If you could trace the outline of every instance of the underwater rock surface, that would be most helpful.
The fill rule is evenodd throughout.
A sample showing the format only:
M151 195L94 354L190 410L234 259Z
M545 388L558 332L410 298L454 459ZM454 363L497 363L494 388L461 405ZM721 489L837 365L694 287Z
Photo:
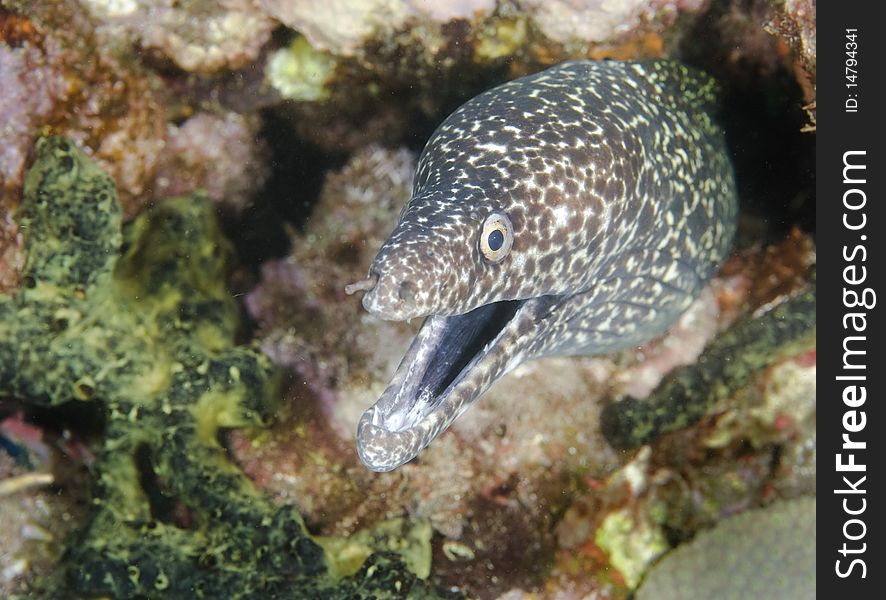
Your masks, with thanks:
M21 398L25 403L51 408L79 402L101 412L105 438L93 465L92 511L84 528L72 538L55 576L34 583L33 595L124 598L259 597L437 597L432 588L409 572L395 553L372 554L356 574L338 579L331 575L323 549L307 534L299 514L287 507L275 507L228 459L218 440L220 428L265 425L275 411L273 370L263 355L233 344L238 324L238 308L224 288L224 270L230 253L204 197L180 196L156 206L121 233L120 210L112 181L67 138L48 138L38 141L17 219L26 231L28 257L20 292L0 300L0 393Z
M775 598L787 600L802 600L816 597L815 498L802 498L796 500L777 502L768 507L750 511L725 520L712 529L700 533L690 542L668 554L652 569L637 593L637 600L689 600L715 598L726 600L756 598Z
M81 0L91 16L98 21L102 34L121 44L138 43L145 47L158 50L173 60L180 67L188 71L207 72L225 68L238 68L255 59L268 39L275 24L266 14L256 10L254 0L193 0L184 3L167 0L141 0L126 2L110 0Z
M313 46L333 54L344 56L366 53L366 47L373 42L414 35L437 41L437 47L445 45L447 24L461 23L483 48L483 37L490 35L483 26L495 31L496 21L517 17L556 44L579 45L609 41L630 36L637 30L659 31L673 24L679 13L695 14L706 5L705 0L692 0L680 2L647 2L643 0L627 0L619 2L602 2L591 0L563 1L518 0L512 4L499 6L493 0L448 0L432 3L415 0L340 0L322 5L306 0L260 0L267 12L283 23L304 34ZM525 37L525 25L510 33ZM496 33L507 35L500 28Z

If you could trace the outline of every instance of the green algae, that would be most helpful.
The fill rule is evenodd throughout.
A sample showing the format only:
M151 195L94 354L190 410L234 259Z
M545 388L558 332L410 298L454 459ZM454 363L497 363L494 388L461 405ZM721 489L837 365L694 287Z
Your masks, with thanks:
M509 18L505 17L493 21L480 28L476 37L475 50L476 56L482 61L488 61L502 59L516 54L526 43L528 36L528 27L526 19L514 16Z
M304 37L299 36L287 47L277 51L270 57L267 65L266 76L270 84L282 97L290 100L310 102L320 102L329 98L331 93L327 86L336 68L336 61L328 54L315 50Z
M104 439L92 467L92 511L83 529L69 543L58 569L27 594L55 598L340 598L437 598L433 588L409 572L399 554L374 552L352 576L340 577L329 568L331 561L309 534L295 509L274 506L229 460L219 440L220 428L264 426L276 412L276 376L267 358L249 348L235 345L240 310L223 286L231 250L221 234L210 205L200 193L171 199L142 215L121 233L121 213L111 179L64 137L39 140L17 218L26 237L28 257L20 290L0 300L0 395L14 396L31 405L52 409L77 402L95 407L104 419Z
M655 524L636 519L629 509L625 508L608 514L597 530L595 536L595 543L609 554L611 564L621 573L626 584L632 588L636 587L648 566L670 547L662 529Z
M815 346L815 274L813 269L810 284L803 290L758 315L752 315L740 320L720 335L706 347L696 364L675 369L647 399L641 400L630 397L607 406L601 417L601 431L615 448L635 448L665 434L688 426L698 421L713 407L742 389L761 370L782 357L790 356Z
M319 537L315 540L326 550L331 569L336 573L343 575L353 575L374 551L391 551L402 557L410 571L425 580L431 573L431 538L433 533L430 521L424 519L414 523L400 517L382 522L371 528L362 530L346 538L334 537Z

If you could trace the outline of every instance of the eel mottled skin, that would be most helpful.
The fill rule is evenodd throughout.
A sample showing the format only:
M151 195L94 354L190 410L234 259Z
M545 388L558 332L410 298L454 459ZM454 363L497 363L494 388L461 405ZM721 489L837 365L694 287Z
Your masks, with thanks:
M703 73L672 61L625 62L576 60L509 82L469 100L438 126L419 159L412 197L401 212L399 221L370 266L368 279L348 287L350 292L364 289L363 307L383 319L400 320L427 317L381 399L362 416L357 433L358 452L366 467L388 472L415 457L499 378L523 361L544 356L611 352L637 345L664 331L683 313L717 269L731 246L737 209L734 176L722 129L715 123L716 83Z

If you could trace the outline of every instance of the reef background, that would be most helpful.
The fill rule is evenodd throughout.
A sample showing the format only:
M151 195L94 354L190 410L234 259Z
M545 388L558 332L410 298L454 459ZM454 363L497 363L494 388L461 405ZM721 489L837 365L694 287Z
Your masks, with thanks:
M401 587L378 587L391 596L460 592L475 598L599 598L664 597L649 587L668 580L665 554L738 513L803 523L815 483L815 349L808 337L786 348L768 349L741 383L714 401L698 423L629 450L615 450L599 430L603 408L627 396L644 399L676 365L693 364L706 344L735 321L758 315L803 291L814 276L815 8L814 0L453 0L240 0L177 2L170 0L0 0L0 321L0 358L0 558L0 596L38 593L64 564L105 564L86 542L97 499L130 492L146 515L139 527L161 523L173 541L211 539L220 546L241 535L237 519L277 519L267 530L273 555L287 552L278 531L304 543L292 555L307 565L304 578L282 589L347 589L356 571L391 574ZM670 333L633 351L610 356L534 361L503 379L418 460L388 474L369 473L355 459L355 421L385 386L417 326L372 320L342 288L361 277L409 195L416 156L436 125L461 102L498 83L570 59L675 57L713 73L725 88L722 116L733 155L743 205L735 253L706 292ZM43 165L37 140L65 135L90 176L101 180L120 215L95 236L118 267L86 263L83 286L33 269L54 248L64 265L77 264L72 246L39 241L25 223L61 223L58 212L38 216L25 205L27 179ZM143 378L110 388L75 377L65 389L37 383L57 358L61 310L66 330L81 318L90 324L96 361L120 361L151 374L156 352L191 366L226 364L219 356L249 357L261 382L243 396L236 384L205 371L201 385L224 390L212 403L184 393L174 407L188 407L196 436L161 451L181 426L131 398L177 397ZM208 458L193 461L232 477L227 488L257 502L256 514L219 516L186 483L164 471L177 452ZM194 549L171 561L182 579L192 570L260 573L263 566ZM172 242L146 234L199 205L209 223ZM73 222L94 224L92 205L64 189L50 196L70 205ZM189 279L198 250L184 251L191 241L214 261L208 282ZM159 279L177 292L134 303L117 286L123 281L147 298ZM130 475L103 479L119 447L129 448ZM738 548L733 576L755 578L754 552ZM160 539L138 528L125 552L135 553ZM143 440L124 417L134 410L149 415ZM221 314L219 330L182 314L206 315L210 305ZM46 310L30 339L13 327ZM680 572L712 570L688 551ZM140 343L118 343L136 323L145 324ZM16 362L29 353L39 358L32 373ZM771 524L757 527L760 545L770 545ZM41 280L52 282L55 296L38 295ZM803 554L783 542L785 561ZM134 577L123 562L120 581ZM124 519L112 510L100 518Z

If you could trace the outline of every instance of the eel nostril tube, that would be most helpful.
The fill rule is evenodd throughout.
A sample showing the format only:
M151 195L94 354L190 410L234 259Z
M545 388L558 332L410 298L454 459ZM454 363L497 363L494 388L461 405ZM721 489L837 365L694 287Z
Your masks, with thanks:
M371 291L376 286L379 277L377 272L372 272L367 278L347 285L345 286L344 290L346 294L351 295L359 291Z

